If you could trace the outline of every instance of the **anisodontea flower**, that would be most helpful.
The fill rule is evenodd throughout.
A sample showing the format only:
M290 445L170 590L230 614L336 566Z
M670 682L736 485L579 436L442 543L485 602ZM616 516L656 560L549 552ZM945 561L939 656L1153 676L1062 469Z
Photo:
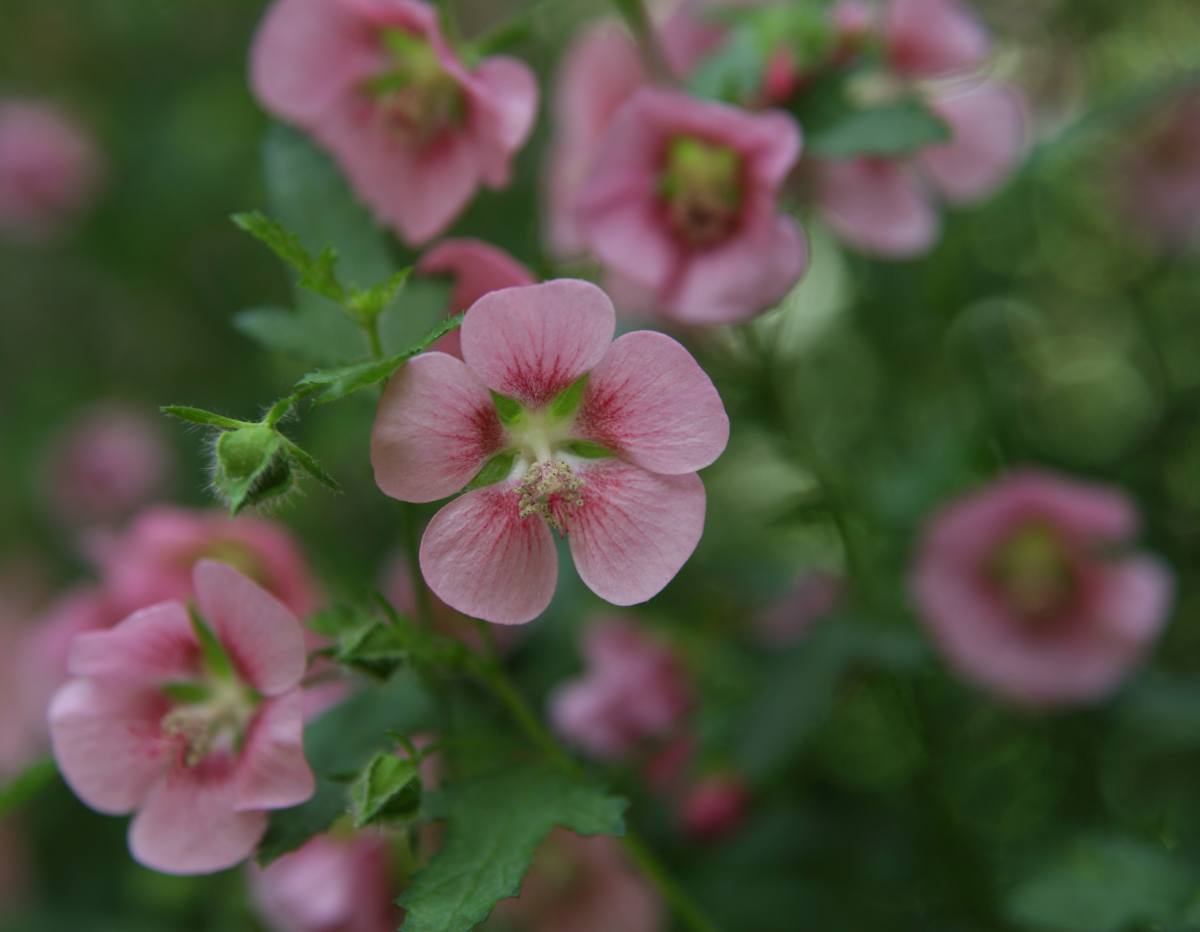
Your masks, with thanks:
M714 773L703 778L687 789L679 807L678 816L683 831L690 837L705 841L715 841L729 836L743 824L750 804L751 795L747 786L737 775L730 773Z
M619 110L579 193L578 218L584 240L611 271L651 293L654 307L665 316L685 323L710 324L741 321L778 303L798 281L807 266L807 245L798 224L778 210L780 188L798 160L801 144L799 127L783 112L752 112L674 92L643 88Z
M536 115L538 92L534 74L520 61L506 57L487 57L468 69L440 32L436 8L419 0L276 0L258 30L251 55L251 84L264 108L309 133L336 158L357 192L383 222L395 228L410 244L422 244L446 228L470 202L480 184L499 189L509 184L511 158L529 136Z
M618 759L629 755L651 740L667 738L679 729L692 705L691 687L682 663L668 645L622 621L611 621L593 625L586 633L582 649L588 666L583 675L560 686L550 697L550 717L558 733L596 758Z
M136 813L128 831L133 857L147 867L169 873L192 874L219 871L250 856L266 828L268 811L297 805L312 796L315 782L302 749L303 712L300 682L306 667L305 637L298 621L278 600L228 565L206 559L194 571L199 619L181 602L164 602L135 613L110 630L80 635L72 645L69 664L73 678L57 693L48 712L54 754L65 780L87 805L106 814Z
M884 8L882 28L886 57L892 70L907 78L933 78L967 71L982 65L990 50L990 41L986 29L960 0L888 0Z
M726 447L729 425L719 394L687 350L666 335L643 330L614 339L615 315L611 301L599 288L584 281L561 280L489 293L468 310L461 329L463 361L439 352L417 356L392 378L381 401L372 434L371 455L377 484L387 494L402 501L429 502L466 490L434 516L421 541L419 565L432 590L448 605L470 616L504 624L526 623L547 608L555 588L558 562L552 532L565 536L582 580L602 598L622 606L650 599L673 578L699 542L704 522L705 491L696 471L712 463Z
M950 664L965 678L998 695L1027 706L1078 703L1104 698L1142 659L1165 623L1172 587L1169 573L1158 560L1129 550L1138 519L1134 507L1119 491L1035 471L1023 470L949 505L930 521L914 571L912 588L922 619Z

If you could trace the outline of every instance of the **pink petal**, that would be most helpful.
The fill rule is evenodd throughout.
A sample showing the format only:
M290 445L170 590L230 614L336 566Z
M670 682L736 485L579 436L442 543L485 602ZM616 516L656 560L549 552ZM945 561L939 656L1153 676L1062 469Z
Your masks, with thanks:
M425 502L437 500L462 489L501 446L503 432L487 389L462 361L441 353L426 353L411 360L391 378L379 405L371 440L371 459L377 484L387 495L403 501Z
M836 234L852 246L864 252L890 258L912 258L930 249L939 230L939 221L925 193L906 167L898 163L871 159L823 163L818 170L817 203L823 217Z
M437 513L426 529L420 547L421 571L436 596L463 614L500 624L522 624L540 615L550 603L557 579L557 558L551 531L539 516L520 518L517 494L511 485L489 487L464 494Z
M453 279L454 286L449 311L454 314L465 310L487 293L509 287L535 284L536 278L527 268L502 249L477 239L446 239L424 254L415 267L417 274L425 276L448 275Z
M233 866L251 856L266 827L267 819L264 811L240 812L236 810L237 783L233 761L226 757L208 758L191 768L174 767L154 785L130 827L129 842L133 858L146 867L167 873L186 875L216 872Z
M485 295L468 311L461 329L464 361L489 388L518 400L528 406L543 406L599 362L611 341L615 328L615 312L609 298L596 286L580 280L562 279L541 284L502 290Z
M647 470L668 474L691 473L712 463L724 449L728 439L729 423L720 397L712 383L687 350L672 338L653 331L636 331L616 340L590 375L576 425L582 436L601 444Z
M303 802L313 795L315 786L313 773L306 760L303 749L304 699L300 689L294 689L276 698L264 701L248 730L238 764L235 808L239 811L286 808Z
M170 681L193 678L198 672L200 649L186 609L179 602L164 602L136 612L111 629L80 634L73 640L68 657L68 669L73 676L113 677L127 684L142 683L155 685Z
M934 77L972 69L981 64L989 52L989 41L986 31L958 0L889 0L884 15L884 30L891 65L901 74L910 77Z
M478 99L485 104L474 118L480 135L481 152L484 156L485 174L488 184L497 187L507 184L511 157L524 143L532 130L536 116L539 96L537 82L531 70L522 61L507 57L492 57L481 61L472 74L473 81L481 90Z
M1157 636L1167 621L1174 588L1172 575L1166 565L1154 558L1137 556L1125 559L1107 569L1104 592L1099 610L1102 614L1106 630L1118 638L1140 650Z
M598 596L619 606L645 602L659 592L675 575L694 551L703 530L706 502L704 486L697 475L660 476L615 460L604 460L579 471L585 483L582 490L583 504L572 519L569 530L570 548L580 577Z
M193 579L200 611L230 654L241 675L264 696L276 696L296 686L304 675L307 659L303 629L293 614L271 594L227 564L206 559L197 563L193 571Z
M310 125L328 111L349 88L372 72L377 58L370 32L364 23L338 3L327 0L277 0L268 10L256 33L250 55L250 82L256 97L272 113L302 125Z
M920 164L947 200L958 203L970 203L986 197L998 188L1013 170L1025 147L1027 121L1024 100L1016 89L1008 85L984 83L963 92L945 93L934 100L933 107L950 125L954 137L948 142L922 150L918 157Z
M168 764L169 747L162 739L161 720L168 710L168 701L156 691L128 689L115 682L76 679L62 687L51 702L48 718L55 759L64 778L79 798L92 808L108 814L122 814L136 809Z

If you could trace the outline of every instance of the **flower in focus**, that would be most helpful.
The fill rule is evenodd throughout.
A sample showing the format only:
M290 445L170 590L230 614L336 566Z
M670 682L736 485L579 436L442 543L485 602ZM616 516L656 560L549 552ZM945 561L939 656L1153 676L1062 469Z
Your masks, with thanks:
M778 211L779 190L800 156L800 132L794 120L782 112L755 113L673 92L643 89L618 111L579 193L578 219L585 242L609 270L650 293L653 305L669 318L689 323L714 324L743 320L777 303L797 283L807 264L807 245L798 224Z
M157 418L138 408L117 403L100 403L87 408L61 432L51 452L47 466L47 494L59 516L73 523L85 524L119 519L153 499L163 488L171 466L171 453Z
M625 622L616 620L592 625L583 638L583 652L588 667L583 675L560 686L550 697L550 717L558 733L596 758L615 759L626 757L651 740L668 738L681 726L692 704L690 684L682 664L668 645Z
M684 832L690 837L702 840L713 841L729 836L743 823L750 800L750 794L744 783L732 774L713 774L702 779L687 790L679 810L679 817Z
M647 881L627 862L616 839L608 836L581 837L564 829L555 829L537 852L531 869L524 879L519 896L500 901L483 929L495 932L612 932L614 917L619 917L620 932L658 932L666 928L667 922L662 902Z
M316 836L300 848L275 860L265 868L250 866L251 887L255 904L264 922L272 932L391 932L399 927L404 912L393 904L397 894L392 882L390 854L386 837L371 832L342 837L330 834Z
M1169 573L1157 559L1127 551L1138 521L1134 507L1120 492L1036 471L1023 470L949 505L929 522L913 574L913 592L923 620L950 664L964 677L1001 696L1028 705L1079 703L1104 698L1142 659L1165 623L1172 588Z
M204 559L194 568L195 595L204 622L192 619L182 602L163 602L135 613L110 630L79 635L72 645L69 662L72 679L57 693L48 712L54 754L65 780L87 805L106 814L136 813L129 830L130 852L145 866L168 873L191 874L222 870L250 856L266 828L268 811L297 805L313 795L314 780L302 749L303 716L300 683L307 662L303 632L297 620L281 602L227 564Z
M100 155L92 138L72 117L52 105L34 101L0 98L0 237L27 242L42 242L58 236L80 216L93 200L98 190L103 172Z
M263 107L307 132L334 156L359 194L381 221L393 227L412 245L424 243L446 228L470 202L480 184L499 189L509 184L511 158L529 136L536 114L538 93L533 73L522 63L509 57L489 57L468 68L442 36L435 7L415 0L276 0L257 31L251 55L251 84Z
M467 489L435 515L421 540L420 566L431 588L448 605L470 616L504 624L526 623L547 608L555 588L558 565L552 530L567 538L580 578L601 597L620 606L649 600L673 578L697 545L704 525L705 491L696 471L715 461L728 439L728 419L716 389L685 348L665 335L640 330L612 341L616 314L602 290L583 281L559 280L489 293L468 310L461 329L463 361L439 352L415 357L391 379L381 401L372 434L371 455L377 484L386 494L403 501L430 502Z

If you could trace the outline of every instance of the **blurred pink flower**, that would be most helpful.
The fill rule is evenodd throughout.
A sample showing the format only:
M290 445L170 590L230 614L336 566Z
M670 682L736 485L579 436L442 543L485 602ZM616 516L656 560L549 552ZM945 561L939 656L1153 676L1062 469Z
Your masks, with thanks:
M780 188L800 156L800 132L793 118L781 112L751 112L673 92L642 89L622 107L609 128L578 196L578 219L586 244L609 269L653 293L659 312L680 322L709 324L741 321L776 304L797 283L807 264L807 245L796 222L778 211Z
M1157 114L1148 132L1136 139L1121 161L1119 190L1126 215L1143 231L1151 236L1164 248L1175 250L1194 244L1200 236L1200 90L1193 90L1172 100Z
M614 932L660 932L668 926L663 904L647 881L628 863L616 839L606 836L581 837L563 829L555 829L539 849L531 869L524 879L519 896L499 901L484 930L516 929L520 932Z
M668 644L622 620L611 620L591 625L584 635L583 652L587 665L583 675L560 686L550 697L550 718L556 730L570 742L596 758L615 759L627 757L651 741L670 738L684 722L692 704L691 687L682 664Z
M446 603L467 615L503 624L527 623L548 607L557 579L557 558L551 528L566 536L580 577L600 597L620 605L648 600L672 579L695 548L703 527L706 494L696 471L716 460L728 438L728 419L715 388L684 347L662 334L640 330L612 341L616 314L602 290L581 280L557 281L489 293L469 309L461 329L464 362L439 352L417 356L392 378L381 400L372 436L372 463L380 490L401 501L431 502L462 490L490 463L490 484L467 492L441 509L427 527L420 548L420 566L432 590ZM497 395L506 413L503 422L497 410Z
M1172 586L1169 571L1155 558L1128 551L1138 521L1134 506L1117 490L1031 470L1014 473L950 505L930 519L912 576L913 591L923 621L950 664L967 680L1020 704L1043 705L1086 702L1106 697L1143 658L1166 621Z
M987 31L960 0L887 0L884 10L882 27L888 63L901 76L912 78L930 78L968 71L982 64L991 50Z
M442 36L435 7L417 0L275 0L260 26L251 53L251 85L264 108L308 132L337 159L355 189L381 221L395 228L412 245L424 243L449 226L468 204L481 184L500 189L509 183L511 158L529 136L536 116L538 92L534 76L526 65L509 57L489 57L468 68Z
M106 814L136 813L128 834L133 858L151 869L180 874L208 873L229 867L250 856L266 828L268 811L297 805L312 795L315 780L302 752L302 699L299 685L307 664L303 632L293 614L278 600L227 564L205 559L193 570L197 606L232 664L228 672L212 660L182 602L165 602L140 610L109 630L80 635L73 641L69 662L72 679L56 695L48 712L54 753L64 779L87 805Z
M290 532L282 525L266 519L244 516L231 518L220 512L191 510L170 506L156 506L140 512L123 532L94 536L91 552L101 571L105 587L119 616L163 600L185 600L191 595L192 568L198 559L209 557L231 564L269 590L301 618L315 610L318 599L310 569Z
M503 250L481 240L463 238L444 240L423 255L414 268L416 274L428 277L444 276L451 279L453 286L448 312L452 315L466 310L482 296L492 291L510 287L534 284L537 279L527 268ZM431 349L461 358L461 339L459 331L455 330L438 340Z
M297 850L274 861L265 869L252 865L249 869L254 901L263 920L271 932L390 932L398 928L403 918L403 911L393 903L398 893L393 887L387 837L377 834L363 833L350 836L318 835Z
M808 633L814 623L829 615L837 606L845 592L845 579L840 575L832 572L817 570L803 575L793 584L784 597L767 608L755 621L755 629L761 641L771 646L780 647L795 643Z
M103 171L101 156L91 136L69 115L53 105L36 101L9 98L0 100L0 236L28 242L41 242L59 236L90 206L99 188Z
M136 508L147 503L162 491L172 466L172 457L159 420L152 411L116 402L101 402L85 409L61 431L52 448L47 465L47 494L57 514L66 521L78 524L112 521L126 516Z
M731 774L712 774L702 779L688 789L679 808L679 818L684 832L689 836L700 840L713 841L728 837L743 823L750 800L749 790L739 778Z

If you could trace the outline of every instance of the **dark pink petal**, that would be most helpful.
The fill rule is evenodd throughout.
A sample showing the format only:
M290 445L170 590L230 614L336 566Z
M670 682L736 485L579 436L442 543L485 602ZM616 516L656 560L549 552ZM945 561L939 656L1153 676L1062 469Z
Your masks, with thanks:
M463 238L444 240L422 256L415 268L417 274L425 276L447 275L453 279L454 288L450 303L451 314L464 311L487 293L509 287L534 284L536 280L532 272L505 251L482 240Z
M467 493L441 509L427 527L420 546L420 562L423 575L436 595L450 606L467 615L500 624L523 624L540 615L551 601L557 578L557 557L550 529L538 515L520 518L518 495L511 485L499 485Z
M166 873L186 875L210 873L232 867L252 854L266 827L267 817L264 811L242 812L236 811L237 783L234 761L225 756L210 756L192 768L174 767L155 784L130 826L129 843L133 858L145 866Z
M76 679L62 687L51 702L48 718L55 759L64 778L76 794L91 808L110 814L123 814L137 808L169 762L169 747L162 737L161 720L168 710L168 702L162 695L151 690L128 689L114 682Z
M425 502L437 500L462 489L500 448L503 434L490 394L473 372L457 359L441 353L429 353L412 359L392 377L380 402L371 438L371 459L377 484L388 495L403 501Z
M825 220L838 236L853 247L867 253L890 258L911 258L930 249L939 231L939 221L926 193L907 167L895 162L870 159L857 159L846 161L823 163L817 171L817 204Z
M68 658L68 669L73 676L116 678L127 685L138 684L155 685L174 680L190 679L197 674L200 651L186 608L178 602L164 602L136 612L111 629L81 633L72 643Z
M491 292L479 300L468 312L461 328L464 362L488 387L532 407L544 405L600 361L615 331L615 313L610 299L597 287L585 281L562 279L540 284Z
M237 767L235 808L240 811L286 808L303 802L312 796L315 787L314 778L303 751L304 701L301 689L294 689L276 698L264 701L248 729Z
M976 85L965 91L949 91L934 98L933 107L949 123L952 133L951 141L922 150L918 157L921 166L947 200L957 203L970 203L988 196L999 187L1014 169L1025 148L1027 120L1024 99L1016 89L1008 85L988 82Z
M730 426L721 399L712 383L687 350L670 337L651 331L637 331L618 338L591 373L576 424L581 435L610 449L647 470L668 474L692 472L711 464L725 448Z
M583 504L574 515L569 528L570 548L581 579L599 596L619 606L644 602L658 593L676 574L693 552L702 534L706 504L704 485L696 474L661 476L616 460L604 460L581 470Z
M275 696L294 688L305 674L307 658L303 629L291 611L268 592L227 564L206 559L198 563L192 572L199 610L230 654L241 675L264 696Z
M884 31L890 65L901 74L910 77L935 77L972 69L982 64L989 51L989 41L986 31L959 0L888 0L884 15Z

